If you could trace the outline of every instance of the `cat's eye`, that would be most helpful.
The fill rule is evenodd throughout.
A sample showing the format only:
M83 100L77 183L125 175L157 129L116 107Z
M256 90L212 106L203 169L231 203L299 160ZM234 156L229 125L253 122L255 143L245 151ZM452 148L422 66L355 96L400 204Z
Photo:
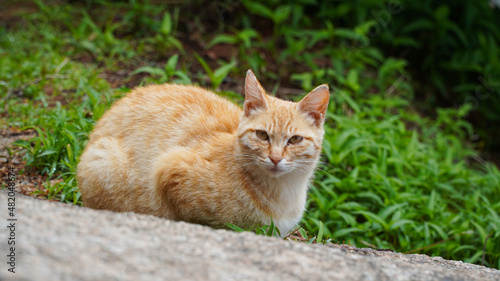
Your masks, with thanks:
M256 133L257 137L259 137L261 139L266 141L269 140L269 137L266 131L261 130L257 130Z
M302 141L303 139L303 137L295 135L296 136L292 136L288 141L289 144L296 144Z

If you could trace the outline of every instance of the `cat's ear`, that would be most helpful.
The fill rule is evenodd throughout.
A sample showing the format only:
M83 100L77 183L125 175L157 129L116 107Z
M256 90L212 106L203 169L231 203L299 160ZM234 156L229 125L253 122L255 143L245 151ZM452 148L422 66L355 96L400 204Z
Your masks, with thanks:
M324 84L317 87L313 90L300 101L298 105L299 110L305 113L313 119L315 125L320 126L322 125L324 120L329 101L329 89L327 84Z
M268 104L265 98L265 92L256 78L254 74L250 69L247 72L245 83L245 99L243 109L244 107L244 112L245 116L249 116L253 110L268 110Z

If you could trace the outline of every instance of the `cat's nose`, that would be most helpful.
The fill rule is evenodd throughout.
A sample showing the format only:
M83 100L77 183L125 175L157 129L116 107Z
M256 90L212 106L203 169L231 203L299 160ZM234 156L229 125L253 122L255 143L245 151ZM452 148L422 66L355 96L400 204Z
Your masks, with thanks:
M282 156L277 155L273 154L272 153L269 157L272 162L273 162L275 166L277 166L279 162L283 159Z

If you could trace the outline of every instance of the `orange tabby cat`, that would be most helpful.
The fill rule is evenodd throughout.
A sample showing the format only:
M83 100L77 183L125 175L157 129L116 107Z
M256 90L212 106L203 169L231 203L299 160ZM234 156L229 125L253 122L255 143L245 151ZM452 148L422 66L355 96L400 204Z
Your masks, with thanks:
M138 88L116 103L101 119L91 135L78 167L77 175L84 206L123 212L130 211L221 228L230 223L246 228L270 224L271 217L283 236L300 221L304 211L308 186L318 161L324 132L323 123L329 99L328 87L324 85L317 87L298 103L284 101L267 95L252 72L248 71L245 83L245 100L243 109L207 90L197 87L165 84Z

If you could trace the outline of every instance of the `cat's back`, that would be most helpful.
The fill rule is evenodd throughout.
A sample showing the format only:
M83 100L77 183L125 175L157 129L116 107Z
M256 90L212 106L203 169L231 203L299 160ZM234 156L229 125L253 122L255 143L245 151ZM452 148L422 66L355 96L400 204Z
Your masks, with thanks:
M99 121L88 142L91 143L100 138L110 136L124 140L134 141L141 143L146 140L152 141L160 139L167 140L171 143L181 143L185 140L192 140L195 135L197 139L204 136L208 136L220 133L236 133L242 110L237 106L229 101L205 89L199 87L170 84L163 84L136 88L126 96L115 103L112 107Z

